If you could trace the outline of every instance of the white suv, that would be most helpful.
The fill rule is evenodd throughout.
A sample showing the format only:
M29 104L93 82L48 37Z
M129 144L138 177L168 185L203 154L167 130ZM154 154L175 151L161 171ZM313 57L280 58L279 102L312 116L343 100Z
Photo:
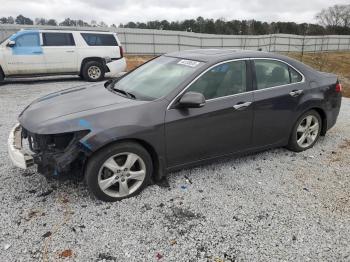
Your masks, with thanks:
M105 75L113 76L126 70L126 62L123 56L123 50L120 42L116 34L111 32L91 31L41 30L22 30L0 43L0 81L7 77L37 76L59 74L76 74L89 81L98 81L103 79Z

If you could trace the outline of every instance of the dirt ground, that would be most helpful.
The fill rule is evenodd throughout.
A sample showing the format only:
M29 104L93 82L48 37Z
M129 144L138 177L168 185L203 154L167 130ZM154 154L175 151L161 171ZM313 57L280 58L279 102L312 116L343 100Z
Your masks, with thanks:
M343 86L343 96L350 97L350 52L324 52L322 53L305 53L302 58L301 53L290 53L285 55L289 56L305 63L320 71L330 72L339 75L341 82ZM128 71L142 64L152 58L154 56L143 56L127 55Z

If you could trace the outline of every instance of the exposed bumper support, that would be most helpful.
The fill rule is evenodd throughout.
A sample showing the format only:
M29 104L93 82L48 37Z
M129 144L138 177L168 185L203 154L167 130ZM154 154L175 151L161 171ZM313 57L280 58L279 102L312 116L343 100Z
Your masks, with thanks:
M20 168L25 169L26 169L34 164L34 160L32 156L24 152L22 148L22 135L21 133L22 129L20 125L21 124L18 124L14 126L9 135L8 142L8 150L9 156L14 165Z

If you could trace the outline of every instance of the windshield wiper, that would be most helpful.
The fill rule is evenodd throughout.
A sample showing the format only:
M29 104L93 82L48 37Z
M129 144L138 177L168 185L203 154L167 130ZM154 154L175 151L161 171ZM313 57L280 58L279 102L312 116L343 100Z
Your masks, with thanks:
M126 96L127 98L132 99L136 99L136 96L133 94L124 90L113 87L111 87L112 90L118 93L120 93Z
M122 94L128 98L131 99L136 99L136 97L133 93L126 91L125 90L116 88L115 86L119 79L111 79L104 83L105 88L111 91L116 92Z

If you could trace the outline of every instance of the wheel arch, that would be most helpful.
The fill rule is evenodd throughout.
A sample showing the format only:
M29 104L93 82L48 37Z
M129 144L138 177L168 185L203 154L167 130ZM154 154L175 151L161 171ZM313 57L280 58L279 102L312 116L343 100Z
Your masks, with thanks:
M100 62L106 69L106 64L105 60L101 57L97 57L98 56L94 57L87 57L82 60L80 67L80 74L82 74L83 69L84 65L88 62L93 61Z
M304 114L309 111L313 110L317 112L320 115L322 123L321 122L322 128L321 126L321 131L320 135L323 136L326 134L327 130L327 116L324 109L318 106L312 106L307 109L301 112L297 118L298 119Z
M324 136L326 134L327 130L327 116L325 112L322 108L318 107L315 107L310 109L311 110L315 110L320 115L322 123L320 124L322 124L322 128L320 134L320 135Z
M158 181L162 179L165 175L166 174L165 169L164 162L160 156L160 155L152 145L146 141L141 139L135 138L125 138L127 139L122 139L107 143L100 147L95 151L88 156L88 158L107 147L112 145L116 145L122 143L136 143L142 146L150 155L152 160L153 168L152 180ZM87 160L86 163L88 162Z

